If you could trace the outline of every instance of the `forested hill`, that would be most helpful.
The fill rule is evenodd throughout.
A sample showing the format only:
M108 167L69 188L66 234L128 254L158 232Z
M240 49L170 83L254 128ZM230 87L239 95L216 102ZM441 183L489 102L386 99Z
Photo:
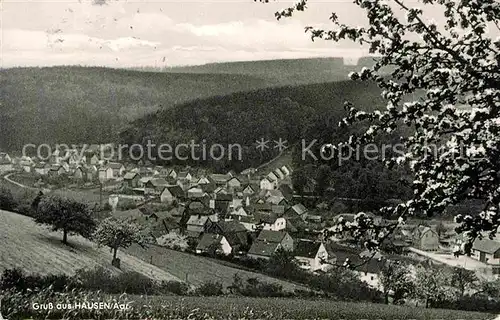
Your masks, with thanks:
M264 88L332 81L345 79L348 72L360 68L356 66L344 66L342 59L324 59L277 60L212 64L194 67L183 67L170 69L166 72L151 72L91 67L76 67L18 68L0 70L0 149L17 150L26 143L93 143L117 141L118 134L127 123L159 109L166 110L175 105L198 99Z
M310 141L317 139L326 140L322 129L314 131L308 130L322 124L329 128L336 127L339 120L345 115L344 103L347 99L362 109L369 110L383 107L380 91L374 83L347 81L327 83L264 89L196 100L168 109L163 109L133 122L130 127L122 132L122 142L129 144L140 143L149 139L154 143L188 143L192 139L199 142L206 140L207 144L216 143L225 145L238 144L248 147L243 160L231 162L217 161L212 164L218 169L241 169L257 165L275 155L277 151L271 147L263 153L255 149L255 141L264 138L272 141L281 138L291 144L297 144L303 139ZM341 137L333 134L326 138L336 139Z
M132 71L103 68L71 67L52 67L48 68L20 68L1 70L0 75L0 149L18 149L26 143L91 143L116 141L119 130L130 121L161 108L168 109L174 105L199 98L279 85L273 81L252 76L232 74L186 74Z

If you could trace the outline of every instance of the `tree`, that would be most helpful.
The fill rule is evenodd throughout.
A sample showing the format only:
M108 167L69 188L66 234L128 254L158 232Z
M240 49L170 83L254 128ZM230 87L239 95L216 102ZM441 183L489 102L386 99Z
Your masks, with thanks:
M443 221L439 221L439 223L437 224L435 229L438 236L440 238L444 236L446 234L447 230L445 226L442 222Z
M424 9L412 7L401 0L386 1L376 0L354 0L355 4L365 12L368 24L364 26L354 27L342 23L340 17L333 13L330 18L334 26L331 30L309 27L305 29L313 40L338 41L350 40L366 47L375 58L374 66L349 74L351 80L374 81L382 90L382 96L386 101L385 109L369 112L361 110L347 101L345 105L348 115L338 124L343 127L362 121L370 122L369 128L361 134L352 135L347 143L332 145L338 154L343 154L345 145L353 146L370 142L381 133L391 133L405 125L410 128L403 131L401 142L403 148L384 161L389 168L398 165L408 165L413 175L413 198L396 205L384 207L381 212L389 212L404 220L407 216L422 212L430 216L441 213L448 207L471 198L484 200L484 209L476 216L457 216L456 221L460 224L456 231L465 233L467 240L464 252L470 253L473 241L484 233L494 236L500 224L499 212L500 194L500 124L499 120L500 114L500 40L494 40L491 30L500 30L500 3L495 0L424 0L420 5L430 10L443 13L442 23L432 22L423 15ZM278 20L306 9L307 0L301 0L293 6L275 14Z
M117 258L117 253L119 248L128 248L134 243L144 247L144 246L153 239L137 224L127 220L121 220L111 217L109 217L101 222L94 234L94 238L99 246L109 246L113 253L113 258L112 263L119 268L119 261Z
M35 222L51 226L53 231L63 231L63 236L62 243L67 244L67 238L69 234L77 234L89 239L96 227L96 222L94 218L94 213L88 206L84 204L71 199L55 196L48 196L42 198L39 203L35 215Z
M421 267L418 267L416 274L415 285L415 297L425 300L426 308L431 307L440 301L444 301L448 298L449 294L449 288L446 287L449 285L449 280L443 270L439 269L433 269Z
M451 279L451 285L459 290L460 298L464 296L466 291L475 288L479 279L477 278L476 274L472 271L468 270L458 267L454 267L452 272Z
M0 209L9 211L14 209L16 204L12 194L10 190L4 187L0 187Z
M410 273L408 268L399 262L390 261L388 260L384 265L379 273L380 284L383 290L385 303L388 304L389 302L389 296L392 292L393 299L393 303L396 304L402 299L409 294L413 292L413 282L410 276Z

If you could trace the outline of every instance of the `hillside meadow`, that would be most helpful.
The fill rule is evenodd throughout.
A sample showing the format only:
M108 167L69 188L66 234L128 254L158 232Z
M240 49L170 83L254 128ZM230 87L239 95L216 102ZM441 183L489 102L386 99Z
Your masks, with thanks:
M84 268L93 268L97 266L105 267L114 273L121 271L111 266L112 254L108 248L99 248L93 243L79 236L69 236L69 247L61 243L62 235L36 224L31 218L14 213L0 210L0 272L6 269L20 268L29 273L35 273L43 275L52 274L63 274L72 275L78 270ZM165 271L151 265L138 258L119 251L119 257L122 261L122 271L134 271L156 280L179 280L178 278Z

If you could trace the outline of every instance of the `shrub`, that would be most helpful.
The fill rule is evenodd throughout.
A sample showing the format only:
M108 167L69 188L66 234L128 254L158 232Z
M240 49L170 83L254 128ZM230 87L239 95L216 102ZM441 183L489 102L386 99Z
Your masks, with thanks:
M5 210L11 211L15 208L17 204L10 190L4 187L0 187L0 209Z
M189 286L185 283L177 281L162 281L160 285L160 292L163 293L173 293L177 295L187 295L187 294L189 290Z
M136 272L124 272L115 277L112 282L113 284L108 293L116 293L139 294L143 294L150 295L155 293L157 286L155 282L151 279L146 276Z
M232 285L230 287L231 292L240 294L245 296L254 297L281 297L286 296L281 285L274 283L268 283L259 281L257 278L251 278L247 279L246 283L243 282L239 274L235 274L234 276Z
M216 281L210 281L203 284L195 290L195 294L203 296L218 296L223 294L223 287L221 283Z
M103 267L96 267L93 269L83 269L77 270L76 274L76 278L80 286L86 289L94 291L101 290L105 292L111 291L113 284L113 276L111 272Z

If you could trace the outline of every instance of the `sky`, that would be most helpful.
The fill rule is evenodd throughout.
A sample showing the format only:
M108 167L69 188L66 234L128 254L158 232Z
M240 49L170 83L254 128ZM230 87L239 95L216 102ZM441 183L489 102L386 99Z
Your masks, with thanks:
M337 43L322 41L312 42L303 27L310 26L329 28L331 24L328 19L332 12L336 12L342 22L358 26L367 24L361 10L349 0L310 0L306 11L289 18L277 21L273 13L294 4L290 1L272 1L266 4L247 0L140 0L133 1L118 0L0 0L0 57L1 67L64 65L86 65L118 67L145 66L161 67L166 66L195 65L214 62L271 59L340 56L355 59L366 54L366 50L350 42Z

